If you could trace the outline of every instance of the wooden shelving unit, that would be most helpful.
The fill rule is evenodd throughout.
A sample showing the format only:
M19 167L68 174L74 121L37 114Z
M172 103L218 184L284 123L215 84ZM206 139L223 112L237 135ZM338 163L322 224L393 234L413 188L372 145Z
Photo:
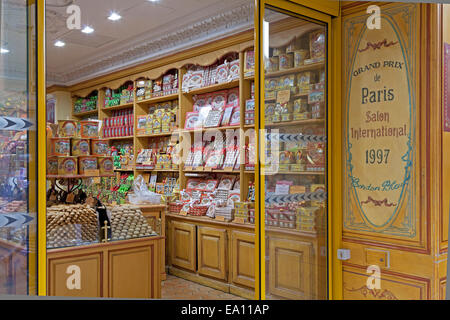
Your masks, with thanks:
M132 139L135 137L133 136L124 136L120 137L115 137L105 138L108 140L123 140Z
M86 178L103 177L114 177L114 175L47 175L47 179L82 179Z
M133 139L135 160L140 149L147 148L151 140L178 134L180 139L219 130L223 131L240 129L240 151L244 150L245 144L249 134L259 127L245 123L245 101L251 98L251 83L256 80L254 75L244 73L244 52L254 46L253 31L246 36L238 35L223 43L219 41L198 48L191 52L181 53L172 57L150 62L105 78L104 83L97 79L77 87L73 94L82 97L98 89L98 101L97 110L88 115L98 115L99 121L111 116L111 111L126 109L134 112L134 136L109 138L110 141ZM206 217L184 216L167 213L167 247L168 267L172 273L194 281L200 281L250 298L254 297L255 280L251 274L239 274L254 261L253 250L255 243L254 225L249 223L226 222ZM239 87L241 121L239 125L219 128L205 128L193 131L185 130L186 113L192 111L195 95L229 89ZM157 79L171 69L178 70L178 93L137 101L134 92L134 103L104 108L105 88L116 90L128 81L134 82L144 79ZM215 63L226 54L232 52L238 52L240 61L240 78L230 82L212 85L187 92L182 92L182 80L188 65L209 65ZM137 135L136 130L138 117L148 113L150 104L177 100L179 107L175 132L143 135ZM325 246L325 242L313 233L276 227L266 227L267 244L285 251L290 248L292 238L301 244L302 248L295 247L295 254L300 254L304 243L311 247L311 261L319 256L318 248ZM201 171L187 170L181 164L178 170L168 169L139 169L134 166L132 171L135 175L153 172L179 177L181 190L186 187L187 175L194 174L212 174L217 175L232 174L240 177L241 201L246 200L250 183L257 178L255 170L246 170L243 152L241 152L241 165L239 170L230 171L224 170ZM322 62L266 74L266 79L301 72L326 68L326 64ZM324 119L309 119L305 120L265 124L267 128L280 128L296 126L326 124ZM325 177L323 172L279 172L280 175L297 175L300 180L303 175L321 175L320 179ZM202 256L200 251L217 245L225 258L216 256L216 251ZM270 29L280 32L296 27L290 22ZM216 271L208 267L203 259L210 259L214 262L220 261ZM280 245L279 238L288 238ZM267 267L268 272L280 272ZM303 26L303 22L299 22L298 27ZM178 259L181 255L187 259ZM78 119L80 115L73 115ZM277 262L275 257L272 262Z
M126 109L135 107L133 102L125 104L115 106L107 107L103 107L102 110L103 111L107 112L110 111Z
M240 82L240 80L239 79L228 82L226 82L212 85L191 90L191 91L187 92L183 92L184 95L196 95L200 94L213 92L227 89L231 89L239 86Z
M317 62L319 63L314 63L301 66L300 67L287 69L274 72L266 73L265 76L267 78L277 77L289 74L302 72L314 70L322 69L326 66L324 62Z
M73 116L79 118L81 118L94 115L98 115L98 110L90 110L92 111L88 111L79 113L73 113Z
M195 135L218 131L236 130L240 129L240 149L243 150L250 131L256 129L254 124L245 124L245 101L251 98L251 83L255 80L255 76L250 74L245 75L243 66L245 49L239 51L239 57L241 65L240 78L231 81L194 89L187 92L182 92L182 79L186 71L184 65L168 65L156 72L150 72L146 79L156 79L160 77L169 69L178 69L178 93L169 94L139 101L138 102L134 91L134 102L111 107L104 107L105 93L106 88L115 89L132 80L136 89L136 81L143 78L142 74L104 84L95 89L85 89L86 94L98 89L98 103L97 110L85 113L91 115L98 113L99 121L111 116L111 111L132 109L134 116L134 136L106 138L111 141L133 140L135 159L140 149L147 147L151 140L157 138L178 135L180 139L187 135ZM239 87L241 121L240 125L210 128L202 128L191 130L184 130L186 113L192 111L194 101L193 96L201 94L210 93ZM174 100L178 101L179 108L177 118L176 129L170 132L151 134L136 134L137 117L148 114L149 105ZM255 171L246 170L242 163L240 170L186 170L182 164L178 170L166 169L137 169L134 163L134 169L116 169L115 172L132 172L136 175L144 173L168 173L178 175L181 189L185 188L187 180L186 173L211 174L228 174L239 175L241 183L241 200L245 202L248 192L248 186L255 178ZM324 68L325 62L320 62L266 74L266 78L277 77L289 74ZM319 124L323 124L326 119L309 119L303 120L274 123L266 123L266 128L278 128ZM284 175L324 175L324 172L278 172L267 174ZM225 52L219 51L215 59L220 58ZM244 163L244 155L241 154L240 162Z
M144 105L148 105L166 101L175 100L177 100L179 95L178 93L176 94L172 94L155 97L149 99L138 101L137 100L137 104Z

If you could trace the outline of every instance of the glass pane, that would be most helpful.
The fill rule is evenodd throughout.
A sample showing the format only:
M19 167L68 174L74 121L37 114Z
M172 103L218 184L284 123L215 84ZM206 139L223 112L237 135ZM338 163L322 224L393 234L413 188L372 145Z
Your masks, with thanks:
M263 31L264 35L263 48L265 71L265 87L264 120L265 138L263 170L265 185L265 205L266 299L327 299L327 133L326 108L327 104L326 85L326 26L308 20L294 17L266 8Z
M37 290L36 281L36 232L37 228L36 209L36 133L34 124L36 116L36 89L35 56L36 50L35 5L30 5L26 0L0 0L0 159L0 294L27 295L35 295Z

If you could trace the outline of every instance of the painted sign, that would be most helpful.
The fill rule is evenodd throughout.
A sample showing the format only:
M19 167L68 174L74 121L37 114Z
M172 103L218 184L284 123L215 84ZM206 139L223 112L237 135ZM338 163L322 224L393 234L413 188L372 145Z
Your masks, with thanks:
M450 44L448 43L444 43L444 90L443 94L444 98L444 131L449 132L450 132L450 96L449 98L450 92Z
M346 134L345 203L344 224L346 228L363 231L378 232L412 236L414 232L411 223L411 214L404 211L408 206L411 190L414 153L414 144L412 140L415 136L415 95L412 76L411 39L406 39L401 29L411 23L410 16L406 16L405 24L399 27L399 19L391 17L398 12L398 8L391 12L384 10L381 19L382 29L367 29L364 19L354 21L345 25L352 36L348 50L346 108Z

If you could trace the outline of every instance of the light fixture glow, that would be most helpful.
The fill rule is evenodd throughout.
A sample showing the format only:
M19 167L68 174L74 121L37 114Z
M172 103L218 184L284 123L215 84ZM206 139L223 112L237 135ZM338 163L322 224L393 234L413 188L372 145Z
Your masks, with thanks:
M112 12L108 18L109 20L114 21L120 20L122 18L118 13L114 12Z
M66 44L62 41L59 41L59 40L55 42L54 45L54 46L59 47L64 47L65 45Z
M268 59L269 57L269 22L263 20L263 53L265 58Z
M147 0L150 2L159 2L161 0Z
M0 52L1 54L5 54L10 52L11 51L5 48L0 48Z
M84 30L80 30L84 33L89 34L94 32L94 29L88 26L86 26L82 29Z

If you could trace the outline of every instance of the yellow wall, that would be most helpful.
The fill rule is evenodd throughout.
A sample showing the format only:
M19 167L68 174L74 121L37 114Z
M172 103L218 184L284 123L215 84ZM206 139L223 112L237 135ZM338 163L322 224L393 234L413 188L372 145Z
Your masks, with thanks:
M450 190L450 152L448 152L450 149L450 132L443 132L443 173L443 192L445 193L446 190ZM448 241L448 228L449 216L450 194L442 194L443 200L443 207L442 240L443 242ZM450 44L450 5L445 3L443 10L443 41Z
M72 101L71 94L70 92L62 91L56 91L48 95L48 97L52 97L57 100L56 101L55 113L55 119L58 120L67 120L72 119Z

